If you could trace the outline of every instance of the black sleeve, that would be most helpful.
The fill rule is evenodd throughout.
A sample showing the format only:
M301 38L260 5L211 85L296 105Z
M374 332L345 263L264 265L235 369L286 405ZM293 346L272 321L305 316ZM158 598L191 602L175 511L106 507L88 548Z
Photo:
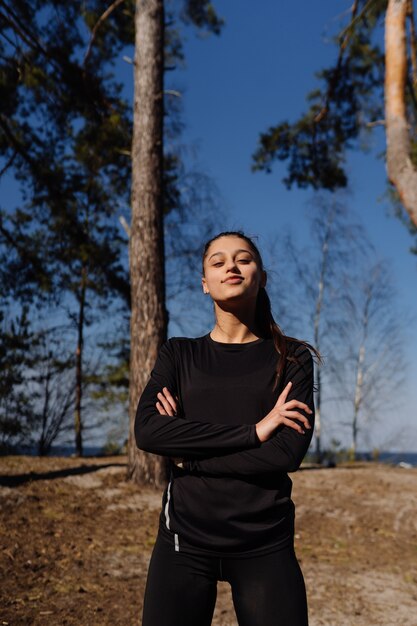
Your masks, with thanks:
M314 422L314 411L313 391L314 376L313 371L313 360L309 350L301 346L295 353L298 363L288 362L282 388L289 382L293 384L287 400L295 399L306 403L313 411L310 415L301 410L297 409L307 417L312 427L310 430L306 429L304 435L287 426L280 426L272 437L257 448L227 455L186 462L184 466L186 470L206 474L227 476L253 475L271 472L293 472L298 469L307 451L312 438Z
M199 457L216 454L223 452L242 450L255 447L260 443L256 433L256 425L230 425L192 421L181 417L160 415L156 407L157 395L166 386L174 397L178 393L175 372L175 357L170 339L162 345L148 382L140 398L135 419L135 435L137 447L145 451L165 456L179 457L184 456Z

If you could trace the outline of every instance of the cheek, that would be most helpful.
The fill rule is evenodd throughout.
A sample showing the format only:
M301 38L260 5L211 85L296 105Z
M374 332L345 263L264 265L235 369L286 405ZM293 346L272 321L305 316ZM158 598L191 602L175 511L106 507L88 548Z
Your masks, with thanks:
M247 277L250 283L253 284L259 285L261 280L261 277L258 271L256 270L251 272L250 272L248 276Z
M215 273L208 271L207 271L205 275L205 280L206 288L211 292L216 289L216 287L220 282L220 278L216 277Z

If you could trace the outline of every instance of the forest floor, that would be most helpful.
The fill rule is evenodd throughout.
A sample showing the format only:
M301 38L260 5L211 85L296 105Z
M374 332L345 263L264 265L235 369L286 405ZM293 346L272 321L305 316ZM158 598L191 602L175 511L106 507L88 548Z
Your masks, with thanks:
M162 493L137 487L125 481L125 457L89 458L41 458L9 456L0 458L0 522L1 526L0 593L0 625L138 626L148 563L155 538ZM311 626L417 626L417 470L369 464L325 469L306 469L292 475L296 508L296 550L306 579ZM220 582L213 626L236 626L229 585Z

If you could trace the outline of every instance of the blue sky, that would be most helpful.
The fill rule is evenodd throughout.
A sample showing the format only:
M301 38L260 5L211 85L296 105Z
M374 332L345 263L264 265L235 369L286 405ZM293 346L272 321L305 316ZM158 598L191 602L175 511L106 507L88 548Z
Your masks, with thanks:
M308 241L307 204L312 192L286 189L281 180L285 173L285 165L279 164L272 175L250 172L251 157L260 132L284 119L293 119L305 109L305 94L317 85L313 73L329 64L337 55L329 37L338 31L337 24L351 4L345 0L323 0L319 3L308 2L284 3L268 0L257 3L241 0L237 2L218 0L214 4L226 23L221 36L202 38L188 31L185 48L186 68L176 74L174 83L183 93L184 118L186 125L183 142L195 145L201 169L212 176L220 191L222 205L228 216L228 226L240 228L265 240L271 232L279 232L287 225L299 234L301 240ZM379 256L389 260L399 294L399 309L417 315L417 258L409 253L411 238L403 225L389 214L388 206L379 200L386 190L385 163L375 155L385 147L383 129L377 129L371 154L350 153L348 160L350 192L349 206L359 215ZM407 357L410 366L400 408L395 416L390 413L381 417L380 442L396 431L407 432L406 447L417 450L416 408L417 404L417 329L415 325L407 329Z
M336 51L330 40L350 6L348 0L321 0L320 4L305 0L295 3L266 0L256 3L245 0L215 0L214 5L226 23L221 36L198 37L193 29L188 29L185 47L186 67L169 75L168 87L174 87L182 92L185 128L182 139L185 145L194 146L198 168L212 177L219 190L221 207L226 215L227 223L219 225L219 231L228 228L241 228L249 234L259 236L260 246L269 239L271 233L279 233L288 226L297 233L300 243L308 243L307 203L312 196L311 191L287 190L281 181L285 173L285 164L278 164L271 175L250 172L251 156L257 145L259 133L284 119L294 120L305 108L305 95L317 85L314 73L336 59ZM385 164L374 156L384 148L384 132L380 127L376 130L373 148L370 154L353 153L349 155L350 194L349 205L361 219L379 256L389 260L396 283L400 310L417 317L417 257L410 254L411 238L403 225L388 214L388 207L378 199L386 192ZM397 412L384 412L373 442L385 442L394 432L401 434L399 447L417 451L417 384L417 323L407 329L407 354L409 369ZM133 85L132 66L120 59L117 63L117 78L124 82L126 98L133 100ZM16 186L6 177L2 186L2 202L16 200Z

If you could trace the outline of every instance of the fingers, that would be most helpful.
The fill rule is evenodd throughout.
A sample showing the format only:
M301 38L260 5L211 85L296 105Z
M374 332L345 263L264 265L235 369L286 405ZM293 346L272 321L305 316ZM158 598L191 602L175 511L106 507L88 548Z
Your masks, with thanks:
M283 390L279 396L276 405L280 406L285 403L288 395L290 391L292 384L291 380Z
M300 421L301 421L305 428L310 429L311 429L311 426L307 418L302 414L296 411L283 410L281 407L280 414L281 416L286 418L290 418L292 420L296 419Z
M177 414L177 406L176 402L171 394L167 388L168 387L164 387L163 392L159 392L157 395L159 402L156 403L159 412L162 414L173 416ZM162 405L165 412L163 414L158 407L158 404Z
M296 423L296 422L289 418L283 417L281 422L282 424L291 428L304 435L305 433L303 427Z
M290 393L292 386L292 381L289 381L279 396L275 406L287 409L299 408L305 410L308 414L312 414L314 412L306 404L295 399L289 400L291 401L286 402L289 393Z
M282 405L282 408L289 409L295 408L299 408L305 410L308 414L312 414L313 411L306 404L295 399L293 399Z
M157 401L156 406L157 409L161 415L167 415L166 411L165 410L159 401L158 403Z
M295 399L289 400L287 403L287 398L292 388L292 381L289 381L278 398L276 405L275 405L279 412L279 419L280 423L293 429L302 434L305 434L305 429L311 430L311 426L306 416L300 412L292 409L300 409L304 411L310 416L313 412L308 405ZM301 425L295 421L301 422Z
M162 406L164 411L162 414L173 416L174 412L172 407L165 397L160 391L157 395L159 402L156 403L156 405L160 413L161 413L160 409L158 408L158 404Z
M167 387L164 387L162 391L163 391L163 393L175 412L177 411L177 407L176 402L172 395Z

